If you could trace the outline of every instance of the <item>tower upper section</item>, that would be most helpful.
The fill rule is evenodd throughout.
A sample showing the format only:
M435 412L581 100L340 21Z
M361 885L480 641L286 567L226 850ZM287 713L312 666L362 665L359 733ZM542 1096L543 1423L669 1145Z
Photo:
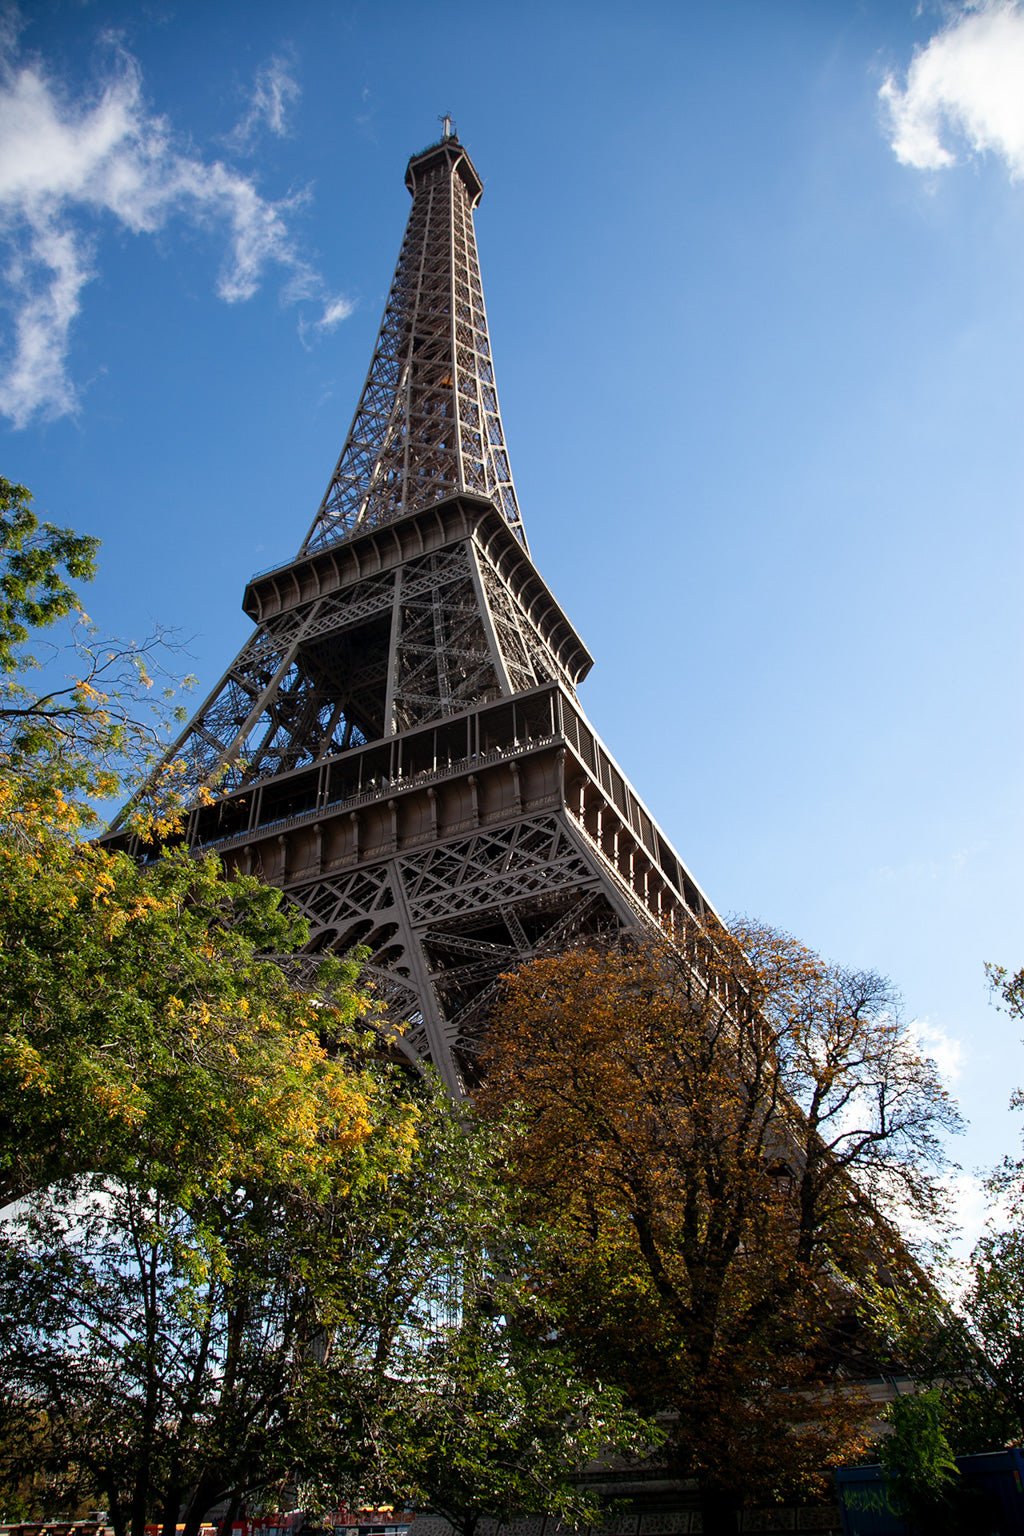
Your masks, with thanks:
M413 203L367 379L342 452L301 554L313 553L463 492L489 497L525 549L527 545L509 464L497 396L472 215L483 191L480 178L456 136L448 131L440 141L409 161L405 178Z

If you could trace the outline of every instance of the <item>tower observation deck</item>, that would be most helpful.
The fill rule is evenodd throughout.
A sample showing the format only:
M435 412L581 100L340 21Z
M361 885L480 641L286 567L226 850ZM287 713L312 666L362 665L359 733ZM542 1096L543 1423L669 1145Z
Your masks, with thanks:
M474 1084L478 1043L503 972L595 932L707 922L711 910L695 882L588 722L575 693L593 660L531 560L512 476L499 407L473 220L483 186L467 153L447 124L444 138L410 160L405 179L413 203L365 385L327 491L295 559L250 581L242 599L254 631L168 754L185 764L190 785L212 790L212 803L195 803L186 828L193 848L216 850L229 869L257 874L281 889L311 923L310 953L367 948L368 972L392 1019L408 1023L400 1048L433 1064L453 1093Z

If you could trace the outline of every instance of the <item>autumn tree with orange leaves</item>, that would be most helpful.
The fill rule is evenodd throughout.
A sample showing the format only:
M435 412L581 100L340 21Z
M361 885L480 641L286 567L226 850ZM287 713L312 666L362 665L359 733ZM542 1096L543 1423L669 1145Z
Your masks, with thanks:
M528 964L508 980L486 1043L485 1112L519 1116L511 1176L527 1191L534 1216L555 1234L561 1255L554 1287L571 1332L595 1375L626 1386L638 1407L670 1413L674 1471L700 1480L706 1532L735 1530L735 1504L820 1488L823 1469L863 1449L870 1408L856 1387L865 1332L857 1317L860 1280L912 1264L902 1231L907 1215L940 1228L944 1218L942 1138L959 1120L934 1068L901 1020L892 987L878 975L831 966L787 936L753 926L692 936L686 952L648 937L606 950L583 949Z

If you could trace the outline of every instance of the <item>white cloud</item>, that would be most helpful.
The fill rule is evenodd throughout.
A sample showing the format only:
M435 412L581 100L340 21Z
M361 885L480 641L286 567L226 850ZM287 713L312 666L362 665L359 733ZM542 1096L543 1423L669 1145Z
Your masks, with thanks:
M136 61L122 51L90 100L71 100L35 60L21 63L10 53L0 61L0 239L5 253L3 273L13 334L5 339L0 377L0 410L19 428L37 415L53 418L76 410L76 390L67 368L71 327L81 308L83 290L95 273L98 233L109 219L137 235L157 233L175 216L223 232L225 248L215 289L229 304L251 298L271 265L287 272L284 301L314 300L324 305L325 330L344 317L347 302L328 294L322 277L302 255L291 232L290 217L302 197L266 200L252 180L221 160L208 161L179 149L168 120L147 111ZM269 124L283 129L287 93L281 76L273 86L267 76L259 109Z
M350 300L342 296L336 296L327 299L324 303L322 312L319 318L310 323L304 319L300 320L299 334L304 346L311 350L307 338L311 333L315 341L333 331L339 323L346 319L353 313L355 306Z
M948 1084L955 1084L961 1075L966 1054L963 1042L954 1036L949 1035L941 1025L934 1024L927 1019L915 1019L908 1025L908 1031L922 1052L934 1061L943 1080Z
M1024 0L988 0L981 4L961 6L955 18L914 55L903 90L890 74L879 91L889 113L892 148L901 163L923 170L945 169L957 162L949 141L958 135L974 153L992 151L1006 162L1012 180L1024 179Z
M301 90L286 60L276 56L268 64L257 72L248 108L226 140L229 146L239 152L250 148L261 127L265 127L276 136L283 137L288 133L287 113L289 108L300 96Z
M350 301L342 297L338 297L329 301L325 306L322 316L316 323L315 329L322 332L329 332L352 314L354 306Z

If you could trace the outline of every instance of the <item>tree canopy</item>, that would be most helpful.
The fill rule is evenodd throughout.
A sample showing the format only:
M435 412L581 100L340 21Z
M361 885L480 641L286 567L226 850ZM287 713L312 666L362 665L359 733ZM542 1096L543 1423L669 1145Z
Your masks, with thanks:
M901 1021L892 987L876 976L831 966L786 936L751 927L709 939L693 933L686 953L656 939L538 960L509 978L487 1041L485 1109L519 1116L512 1168L535 1217L562 1235L561 1266L553 1285L571 1330L595 1371L628 1387L634 1402L675 1410L675 1469L702 1479L707 1530L714 1527L716 1489L763 1495L816 1484L824 1467L862 1448L870 1408L851 1388L864 1340L856 1317L861 1279L908 1263L901 1224L908 1209L933 1222L944 1209L941 1134L957 1127L956 1114L936 1074Z
M26 488L0 482L0 1204L61 1178L90 1172L136 1177L186 1198L192 1189L234 1177L324 1175L334 1154L364 1141L373 1122L372 1087L341 1048L365 1002L353 963L327 963L316 995L297 989L286 969L265 957L290 955L304 945L309 928L282 907L280 894L251 879L226 879L217 861L168 850L142 869L123 852L84 839L97 820L96 797L129 790L145 770L175 707L158 699L154 712L139 716L150 690L146 646L102 642L87 629L76 583L93 577L97 541L37 520ZM79 620L45 670L51 686L29 687L53 627L69 617Z

